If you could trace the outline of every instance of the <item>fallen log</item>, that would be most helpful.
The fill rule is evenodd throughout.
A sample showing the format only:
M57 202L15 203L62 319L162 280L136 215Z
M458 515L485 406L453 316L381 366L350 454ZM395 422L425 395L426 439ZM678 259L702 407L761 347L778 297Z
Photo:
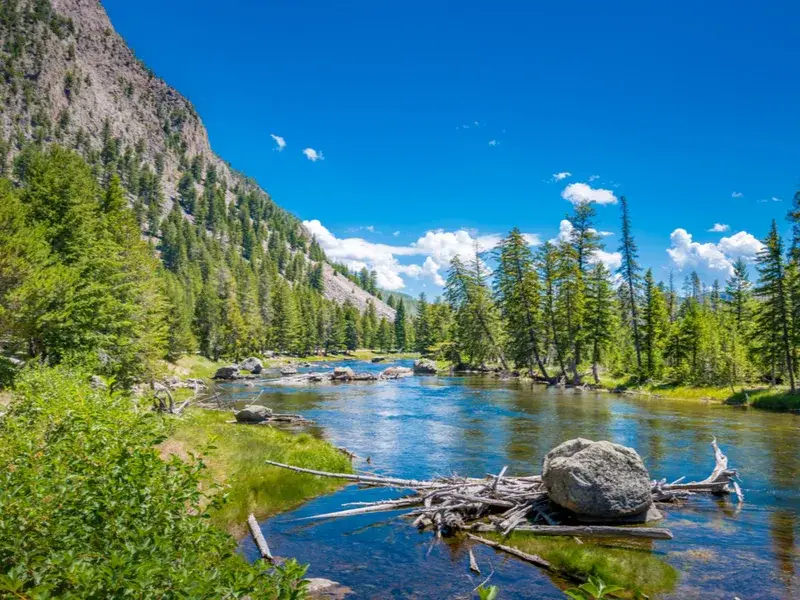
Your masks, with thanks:
M272 555L258 523L253 514L251 513L248 517L248 525L255 543L263 559L271 563L274 563L274 559Z
M529 554L515 548L501 544L473 534L467 534L468 538L493 548L507 553L544 569L550 571L555 571L549 562L535 554Z
M541 536L588 537L597 537L614 538L629 537L670 540L674 537L670 530L663 528L637 527L607 526L550 526L522 525L515 528L515 532L526 532ZM471 530L479 532L498 532L498 528L493 525L485 524L478 524Z
M265 460L265 463L273 466L290 470L301 473L348 480L360 483L375 484L389 487L408 488L435 488L444 487L444 484L439 484L434 482L430 482L374 476L339 473L334 473L298 467L268 460Z

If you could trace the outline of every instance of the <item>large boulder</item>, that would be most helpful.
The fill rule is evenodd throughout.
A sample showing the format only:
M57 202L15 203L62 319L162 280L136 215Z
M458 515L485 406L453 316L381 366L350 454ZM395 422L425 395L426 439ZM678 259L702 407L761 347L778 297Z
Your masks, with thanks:
M346 367L336 367L333 371L332 378L335 380L348 381L354 378L354 372L352 368Z
M263 369L263 364L261 360L255 357L248 358L239 365L240 369L246 370L254 374L260 374Z
M652 504L650 476L636 450L606 441L594 441L578 438L563 443L548 453L544 459L542 477L552 501L588 520L611 520L628 518L638 515L645 515Z
M238 422L249 423L258 423L268 420L272 414L272 410L267 407L259 405L248 405L236 413L235 417Z
M229 365L231 366L222 367L217 370L213 378L216 379L235 379L240 376L240 372L238 366L234 365Z
M385 369L381 374L381 378L388 379L398 379L407 377L412 376L414 372L410 368L404 367L395 366Z
M434 375L437 374L438 370L435 363L431 360L427 359L419 359L414 361L413 368L413 372L419 374L430 374Z
M280 374L283 376L294 375L298 373L298 372L297 368L293 365L289 364L284 366L280 369Z

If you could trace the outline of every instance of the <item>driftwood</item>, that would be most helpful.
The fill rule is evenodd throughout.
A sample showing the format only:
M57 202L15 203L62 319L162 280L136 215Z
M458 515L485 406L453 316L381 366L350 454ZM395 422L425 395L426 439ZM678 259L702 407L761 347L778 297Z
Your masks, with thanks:
M261 557L271 563L274 563L274 559L272 555L266 540L264 537L259 525L253 514L251 513L247 520L250 531L256 545L261 555Z
M625 537L670 540L673 536L669 529L620 525L587 526L574 524L574 515L550 502L547 490L540 476L509 477L506 467L497 475L488 474L484 479L452 476L423 481L366 474L333 473L267 461L269 465L311 475L335 478L373 487L385 487L412 491L409 495L396 499L365 503L351 503L352 508L311 516L303 519L322 519L401 510L407 511L404 516L412 518L414 527L433 530L437 537L454 534L460 531L497 532L507 535L513 531L528 532L535 535L579 537ZM651 482L653 502L674 502L698 493L725 494L734 492L742 502L741 490L734 479L738 472L728 467L728 460L714 439L711 444L714 450L715 466L710 476L700 481L682 483L683 478L667 484L665 480Z

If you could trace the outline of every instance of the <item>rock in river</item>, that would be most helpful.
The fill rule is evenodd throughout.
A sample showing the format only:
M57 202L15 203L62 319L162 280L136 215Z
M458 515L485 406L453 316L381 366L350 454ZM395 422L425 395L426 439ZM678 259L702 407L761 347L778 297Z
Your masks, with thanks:
M430 374L435 375L438 371L436 365L433 361L426 359L419 359L414 361L413 369L414 373L421 374Z
M235 365L229 365L231 366L222 367L217 370L213 378L216 379L234 379L240 376L239 368Z
M263 364L261 360L255 357L248 358L239 365L240 369L246 370L254 374L260 374L263 369Z
M405 367L394 366L386 369L381 373L381 378L386 379L398 379L414 375L412 369Z
M262 422L270 418L272 414L272 410L267 407L259 405L249 405L237 412L235 416L237 421L247 423L255 423Z
M552 501L582 517L597 520L612 520L646 514L652 504L650 476L636 450L606 441L594 441L578 438L563 443L548 453L544 459L542 477Z
M346 367L336 367L333 371L332 378L335 380L348 381L354 378L354 372L352 368Z
M376 356L371 359L372 364L373 363L378 363L383 362L387 359L386 358L385 356Z
M290 364L291 365L286 365L282 367L281 366L280 373L283 376L294 375L298 373L298 371L296 367Z

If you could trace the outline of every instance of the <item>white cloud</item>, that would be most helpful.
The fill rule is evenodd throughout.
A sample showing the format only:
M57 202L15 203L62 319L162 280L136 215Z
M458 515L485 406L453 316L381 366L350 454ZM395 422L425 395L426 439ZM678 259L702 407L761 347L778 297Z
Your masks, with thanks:
M414 278L428 278L438 286L443 285L445 273L451 260L458 255L467 258L472 256L476 248L481 253L496 247L502 239L498 234L478 235L464 229L454 231L430 230L409 245L393 245L374 243L358 237L338 238L317 220L302 222L308 231L312 234L329 257L338 262L343 262L353 269L359 270L365 266L377 272L377 282L380 287L389 290L398 290L405 287L404 275ZM397 257L414 257L426 257L421 263L401 264ZM531 246L540 242L537 234L525 233L524 237Z
M305 148L302 152L307 158L313 162L320 160L324 160L323 154L312 148Z
M500 143L500 142L494 139L493 139L488 142L489 147L490 146L495 147L499 145Z
M709 229L708 232L725 232L729 230L730 226L726 224L716 223L715 223L712 228Z
M782 199L774 196L770 199L774 202L782 202Z
M613 236L614 234L614 232L608 231L599 231L597 232L600 236L604 237Z
M740 192L734 191L731 195L732 198L739 198L743 197L744 194Z
M283 150L286 146L286 142L283 137L275 134L270 134L271 138L276 142L276 146L275 150L279 152Z
M599 175L593 174L595 175L591 175L588 179L589 182L592 182L598 179L599 179Z
M573 175L569 172L559 172L552 175L554 181L560 181Z
M622 256L620 252L610 252L600 249L595 251L589 260L592 262L601 262L608 268L611 273L613 273L621 266Z
M400 235L400 231L398 230L399 231L394 231L392 235L395 237L398 237Z
M620 252L610 252L599 249L588 259L592 262L602 262L613 273L621 264L622 258ZM559 225L559 232L556 238L550 240L552 243L565 242L569 241L574 228L571 222L566 219L562 219ZM600 232L601 235L606 234L611 234L608 232Z
M608 204L617 204L617 199L612 191L604 189L595 189L585 183L574 183L566 186L562 192L562 198L576 204L589 202L603 205Z
M760 241L751 234L744 231L735 234L729 237L724 237L717 243L701 243L693 241L692 236L683 227L674 230L670 236L671 247L666 250L675 266L680 270L690 269L697 270L703 275L714 277L726 277L731 275L733 271L733 262L739 258L752 261L763 246Z

